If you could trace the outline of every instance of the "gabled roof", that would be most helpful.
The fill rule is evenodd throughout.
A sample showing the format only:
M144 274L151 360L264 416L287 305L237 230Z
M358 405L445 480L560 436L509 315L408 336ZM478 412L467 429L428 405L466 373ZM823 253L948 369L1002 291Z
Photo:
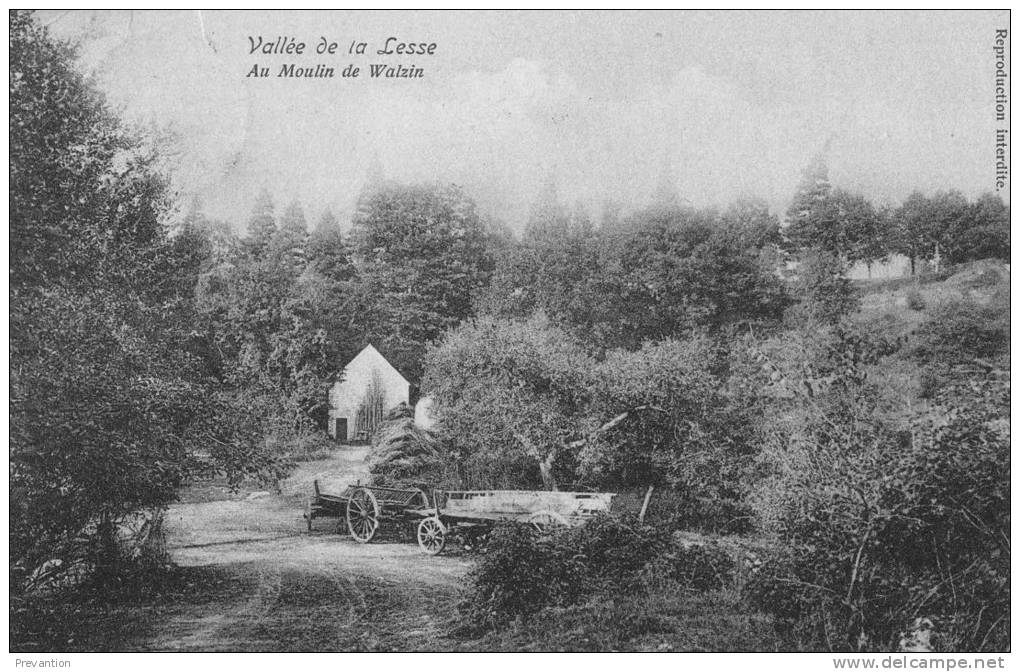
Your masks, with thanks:
M370 363L376 366L383 366L392 371L405 383L410 384L404 376L394 367L385 358L372 344L369 344L346 364L343 370L346 371L356 364L366 360Z

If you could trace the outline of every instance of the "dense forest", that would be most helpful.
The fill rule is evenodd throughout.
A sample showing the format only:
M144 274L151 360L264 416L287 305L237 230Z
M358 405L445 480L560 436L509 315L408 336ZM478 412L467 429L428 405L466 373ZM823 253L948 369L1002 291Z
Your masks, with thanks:
M27 590L37 569L55 559L85 567L97 583L117 581L133 562L117 541L124 522L169 505L183 485L207 478L274 483L305 455L326 449L327 391L352 356L371 342L433 403L438 424L432 433L373 463L379 481L449 487L624 490L654 485L675 493L670 529L766 536L779 548L748 587L748 599L781 622L793 646L836 649L887 648L915 618L939 616L946 648L1001 650L1009 647L1009 294L991 261L1009 259L1009 209L998 196L916 192L894 207L830 184L824 156L812 160L782 217L754 198L720 209L691 207L667 189L638 211L606 207L597 223L583 206L564 207L551 181L537 197L521 234L483 216L469 194L456 185L367 181L349 223L261 193L244 223L210 219L198 201L172 192L160 140L121 121L98 91L76 68L73 48L52 38L29 14L10 14L10 567L12 592ZM861 310L870 289L845 277L851 263L871 264L905 254L914 270L907 314ZM561 593L495 604L482 570L475 602L509 617L568 599ZM964 292L926 306L922 288L972 268Z

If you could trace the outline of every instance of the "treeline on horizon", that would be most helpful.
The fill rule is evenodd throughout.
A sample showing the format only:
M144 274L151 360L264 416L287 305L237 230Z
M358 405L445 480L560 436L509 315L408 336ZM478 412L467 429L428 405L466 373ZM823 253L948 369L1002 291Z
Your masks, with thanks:
M610 204L597 225L582 206L564 207L550 181L539 195L521 235L479 215L475 202L456 185L426 184L407 185L375 178L363 191L346 235L329 209L310 227L300 203L294 200L279 214L266 190L259 195L242 237L232 223L207 219L196 200L175 232L183 239L194 239L216 263L233 265L239 259L272 259L289 267L294 277L315 273L346 284L345 302L375 282L370 294L380 300L399 300L404 306L390 313L419 310L421 346L457 322L479 314L525 317L540 311L602 348L629 347L698 327L717 329L725 324L778 318L790 298L790 285L770 278L788 261L802 262L824 254L839 272L858 262L869 266L897 254L910 258L912 274L919 263L957 264L986 257L1009 260L1009 209L996 194L986 193L971 202L959 191L942 191L929 196L915 191L898 206L876 207L861 194L830 186L825 161L817 157L807 168L783 221L759 198L740 199L724 209L682 206L678 193L660 187L648 207L625 216ZM346 332L347 356L375 341L417 385L423 349L403 342L395 325L374 329L367 325ZM401 298L386 297L385 282L377 277L383 267L403 275L397 293ZM326 312L337 310L337 302L321 307ZM365 306L345 310L364 313ZM377 325L388 319L378 314Z

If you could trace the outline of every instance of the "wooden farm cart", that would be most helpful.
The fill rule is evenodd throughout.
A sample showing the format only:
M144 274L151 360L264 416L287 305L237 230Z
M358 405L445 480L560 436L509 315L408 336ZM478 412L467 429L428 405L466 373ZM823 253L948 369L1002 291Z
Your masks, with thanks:
M417 528L417 539L421 549L432 556L442 552L451 528L458 526L490 526L507 521L529 524L541 529L559 526L576 526L582 524L595 515L609 512L615 493L527 491L496 490L492 491L435 491L435 508L414 512L423 517Z
M366 543L372 540L384 520L416 519L424 515L429 503L425 493L419 489L400 489L356 484L346 487L342 492L335 494L321 492L318 481L314 481L314 495L307 502L304 516L309 530L312 530L312 520L317 517L329 516L345 518L349 534L360 543Z

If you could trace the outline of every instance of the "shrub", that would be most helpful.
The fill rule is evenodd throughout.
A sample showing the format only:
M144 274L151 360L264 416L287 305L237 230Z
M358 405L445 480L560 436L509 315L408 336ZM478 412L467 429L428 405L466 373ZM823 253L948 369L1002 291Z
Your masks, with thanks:
M1010 331L1008 302L997 302L986 305L972 300L959 299L945 302L933 312L930 319L918 329L914 356L923 364L936 363L950 365L967 363L975 359L989 359L1008 352Z
M720 588L733 578L734 562L727 552L716 544L685 545L672 538L668 528L642 525L633 517L599 516L580 527L563 530L556 534L543 537L527 526L512 524L498 526L490 536L476 566L470 574L472 586L465 604L465 612L473 622L490 626L518 617L527 618L547 607L560 607L579 603L603 591L635 593L654 592L659 589L705 591Z
M684 589L700 592L720 589L731 582L735 573L735 563L730 553L714 542L703 544L685 544L676 539L667 550L644 566L641 573L641 582L642 586L671 583Z
M787 313L787 319L794 322L811 321L834 324L858 310L861 302L860 293L850 280L845 277L846 265L837 257L827 252L814 250L805 253L802 263L801 277L798 284L799 304L792 307Z
M926 305L923 297L917 288L913 288L906 293L906 302L909 309L916 311L921 311L925 309Z
M496 528L489 537L484 554L469 575L472 585L467 604L467 610L471 620L484 625L491 625L509 618L528 616L547 606L573 603L584 593L586 572L577 555L566 556L557 554L561 547L540 538L535 530L525 525L506 524Z
M773 614L787 647L838 650L891 650L897 647L903 632L923 618L935 625L934 645L940 650L1001 650L1008 647L1009 593L1009 484L1008 395L1003 382L971 380L942 392L934 409L903 429L883 425L874 410L854 398L852 376L839 395L847 398L827 408L819 423L806 422L801 436L787 447L791 454L802 451L802 459L772 485L786 502L774 528L789 552L771 559L745 588L751 603ZM867 398L867 385L856 392Z
M380 426L373 437L370 456L370 471L379 478L379 482L442 482L443 461L436 441L432 433L416 426L411 416L397 410L393 410L386 421Z
M972 299L957 299L946 302L933 311L930 319L918 328L912 353L913 358L921 364L921 397L932 399L944 388L956 381L966 380L973 375L975 368L1001 367L1008 368L1007 363L998 361L1008 357L1010 336L1008 298L997 293L987 305Z

